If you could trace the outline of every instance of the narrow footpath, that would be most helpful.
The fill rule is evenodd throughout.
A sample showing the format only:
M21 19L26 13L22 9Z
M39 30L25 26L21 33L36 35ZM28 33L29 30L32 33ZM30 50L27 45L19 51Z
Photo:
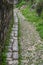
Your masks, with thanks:
M42 42L38 33L36 30L35 26L31 23L27 21L20 11L17 9L14 10L18 13L17 14L19 19L20 26L20 30L21 34L20 32L21 35L20 40L21 50L21 54L20 52L21 56L21 60L20 58L21 62L20 65L43 65L43 42Z

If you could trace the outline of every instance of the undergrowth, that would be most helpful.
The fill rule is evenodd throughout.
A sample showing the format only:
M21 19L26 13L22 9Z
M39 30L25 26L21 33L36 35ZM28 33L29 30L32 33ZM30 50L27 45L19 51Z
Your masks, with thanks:
M2 65L7 65L6 58L6 54L8 50L8 48L7 48L9 44L10 38L10 33L11 33L14 21L13 15L12 18L10 22L10 24L8 30L6 37L6 39L4 43L5 45L4 51L2 53Z
M34 26L36 26L36 29L38 31L42 41L43 40L43 16L42 16L43 12L42 13L40 17L39 16L38 17L35 10L31 10L30 6L27 6L26 8L21 9L21 11L29 23L30 22L35 25ZM39 58L36 60L35 65L42 65L43 64L43 58L40 57L41 56L43 55L42 50L43 50L43 43L40 43L40 44L35 43L37 44L35 48L36 48L35 52L36 52L36 55L37 55L37 52L41 52L39 53L40 55ZM37 57L37 56L36 56ZM32 62L32 61L31 62Z
M24 2L23 0L22 2L16 5L16 7L20 8L21 6L26 4L25 0Z
M31 11L30 7L27 7L21 10L21 11L25 17L28 21L33 23L36 27L36 29L39 33L41 38L43 39L43 18L42 13L40 17L38 16L37 15L35 10Z

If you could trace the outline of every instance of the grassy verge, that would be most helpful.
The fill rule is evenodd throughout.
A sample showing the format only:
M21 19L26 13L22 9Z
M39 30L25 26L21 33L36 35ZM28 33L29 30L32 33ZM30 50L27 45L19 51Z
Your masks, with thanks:
M20 39L21 35L20 26L20 22L18 20L18 47L19 51L18 52L19 56L18 61L19 62L18 65L21 65L21 50Z
M10 37L10 33L11 33L14 22L14 20L13 15L8 29L8 31L6 37L5 43L5 47L3 52L2 53L2 65L7 65L6 62L6 53L8 50L7 46L9 45Z
M37 15L35 10L33 11L30 10L30 7L26 7L26 8L21 10L21 11L27 20L32 23L36 26L36 30L39 32L40 36L42 39L43 41L43 16L39 17Z

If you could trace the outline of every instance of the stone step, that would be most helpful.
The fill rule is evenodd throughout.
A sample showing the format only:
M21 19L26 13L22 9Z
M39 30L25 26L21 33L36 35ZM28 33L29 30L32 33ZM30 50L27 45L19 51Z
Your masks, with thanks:
M18 31L18 28L16 27L11 29L13 30L11 31Z
M12 61L13 59L8 57L7 59L6 57L7 61Z
M7 57L8 58L12 58L12 52L8 52L6 53Z
M18 52L13 52L13 58L14 60L18 60Z
M13 61L9 61L8 65L18 65L18 60L11 60Z
M18 51L18 42L19 41L15 40L14 41L12 49L14 50L11 51Z

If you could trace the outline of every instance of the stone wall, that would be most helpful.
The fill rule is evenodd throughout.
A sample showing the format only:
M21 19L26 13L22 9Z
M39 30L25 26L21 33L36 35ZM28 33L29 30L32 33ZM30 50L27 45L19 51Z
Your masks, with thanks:
M7 34L10 23L10 22L12 15L12 4L10 4L6 1L7 2L4 2L1 0L0 5L1 6L0 9L0 57L2 54L3 49L4 51L5 44L5 40L7 36L6 37ZM0 59L1 61L1 57Z

